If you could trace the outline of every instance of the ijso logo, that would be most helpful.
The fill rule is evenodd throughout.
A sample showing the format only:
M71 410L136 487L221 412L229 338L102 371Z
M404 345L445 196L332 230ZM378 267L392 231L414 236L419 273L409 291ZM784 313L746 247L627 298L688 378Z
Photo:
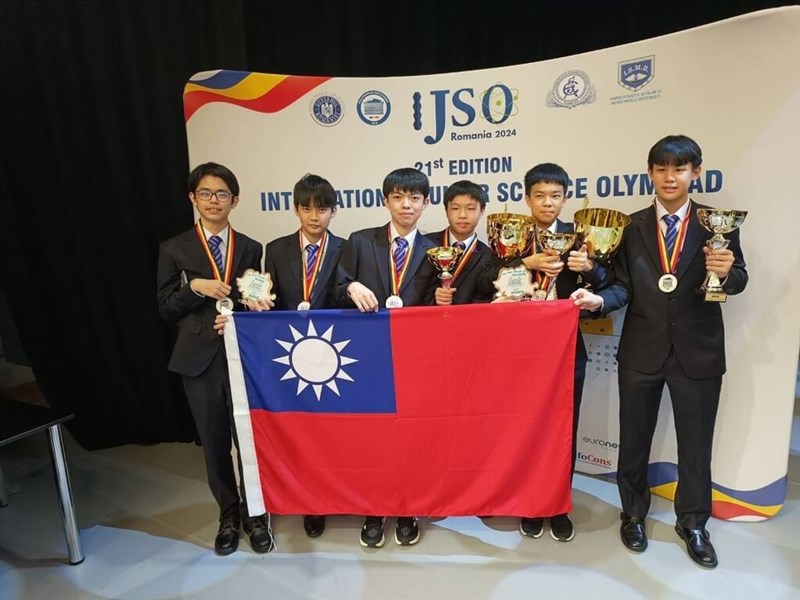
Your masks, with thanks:
M423 103L422 93L418 92L413 93L414 129L420 131L423 127L423 116L429 114L431 103L433 108L434 134L424 136L425 143L431 145L438 143L443 137L449 124L457 128L469 127L478 115L493 125L500 125L516 113L517 91L497 82L484 91L477 94L473 88L461 88L451 93L450 89L433 90L428 93L432 98ZM486 137L492 137L487 133Z

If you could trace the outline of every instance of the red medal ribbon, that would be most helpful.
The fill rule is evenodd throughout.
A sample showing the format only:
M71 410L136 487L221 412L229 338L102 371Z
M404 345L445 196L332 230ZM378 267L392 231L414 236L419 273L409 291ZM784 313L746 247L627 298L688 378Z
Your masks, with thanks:
M326 231L321 238L316 262L314 267L313 272L308 272L307 260L302 260L303 266L303 294L305 302L310 302L311 293L317 278L323 258L326 247L327 235ZM301 256L305 249L303 246L303 236L302 229L299 233L301 249Z
M469 260L477 245L477 236L473 236L473 239L469 247L464 250L459 259L454 273L450 283L455 282ZM443 245L448 247L452 245L449 242L449 230L445 230L443 237Z
M669 273L674 274L677 268L686 235L688 229L687 225L691 212L691 205L688 205L686 215L680 224L675 243L671 257L667 255L667 251L665 239L665 235L661 230L658 218L656 221L656 229L659 253L662 269L665 274Z
M200 221L196 222L195 230L197 235L205 252L213 273L214 279L222 281L227 284L230 284L234 256L235 246L235 237L234 232L230 226L228 226L228 239L226 243L225 277L223 279L211 252L202 226Z

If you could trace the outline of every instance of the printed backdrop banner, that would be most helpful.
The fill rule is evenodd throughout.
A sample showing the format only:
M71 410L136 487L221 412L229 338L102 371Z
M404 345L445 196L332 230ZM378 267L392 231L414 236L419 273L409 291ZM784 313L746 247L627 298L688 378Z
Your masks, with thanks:
M440 229L447 223L441 200L448 184L466 178L485 186L489 197L487 212L525 212L523 174L539 161L563 164L572 178L564 221L588 198L592 206L614 208L630 213L652 202L653 190L646 173L647 150L664 135L682 133L697 139L704 152L703 173L690 192L698 202L749 212L740 235L751 278L748 290L725 303L728 372L724 379L713 457L714 515L728 519L759 520L776 514L783 505L800 335L800 316L796 300L800 292L800 247L795 240L800 212L800 7L788 7L755 13L659 38L544 62L478 71L411 77L379 78L312 77L225 71L199 72L185 85L184 104L191 166L211 160L230 166L241 180L241 199L231 218L236 228L264 243L298 229L291 196L294 183L309 171L327 177L338 191L340 207L331 227L339 235L388 222L388 212L382 205L381 181L388 172L401 166L414 166L431 178L431 202L418 223L423 233ZM622 313L609 320L583 324L590 356L578 443L578 469L588 473L614 477L618 439L615 354ZM653 447L650 483L656 492L671 498L675 490L677 452L667 392ZM516 326L505 335L535 335Z
M224 332L250 515L261 514L266 509L281 514L429 515L555 515L571 510L570 480L573 377L578 310L569 300L546 303L517 303L444 307L415 307L364 314L355 310L281 311L236 314ZM516 328L538 332L537 340L503 333ZM551 366L530 374L535 365Z

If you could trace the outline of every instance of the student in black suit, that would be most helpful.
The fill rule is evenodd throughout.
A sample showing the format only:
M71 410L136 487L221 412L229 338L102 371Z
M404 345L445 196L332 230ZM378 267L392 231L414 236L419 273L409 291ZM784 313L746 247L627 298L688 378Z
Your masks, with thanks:
M271 274L274 285L272 291L276 295L274 310L306 310L332 307L331 293L335 282L335 276L344 241L329 231L329 225L337 210L337 199L334 187L325 179L315 174L307 174L296 183L293 192L294 209L300 221L299 231L277 239L267 244L265 251L265 271ZM304 520L304 530L309 537L318 537L324 532L326 518L322 515L305 515Z
M240 295L233 282L248 268L260 270L263 249L259 243L233 230L228 221L231 210L238 204L239 185L235 175L223 165L205 162L194 169L188 178L188 196L201 217L192 229L162 243L159 252L157 281L159 314L168 322L177 323L178 332L168 369L181 375L188 400L204 450L209 486L219 506L219 529L215 541L215 551L222 556L237 550L242 523L255 552L269 552L274 546L268 514L252 517L248 516L242 486L241 493L237 489L230 444L238 444L231 408L231 397L225 350L222 338L216 333L214 323L218 310L238 309ZM242 472L239 460L240 483Z
M590 259L585 245L568 253L566 263L557 255L542 251L536 242L533 254L522 259L522 264L534 273L542 300L567 299L569 295L584 284L599 289L611 282L611 274L609 270ZM556 233L567 233L575 231L572 224L563 222L558 218L565 204L569 178L565 170L557 164L545 163L535 166L526 173L524 183L526 192L525 200L536 223L536 231L546 230ZM588 358L583 337L578 330L576 341L576 352L573 395L572 457L570 474L574 472L576 453L576 443L582 395ZM574 536L574 527L568 513L550 516L550 534L553 539L563 542L571 541ZM530 516L521 518L520 530L524 535L535 538L541 537L544 530L544 516Z
M388 173L383 183L384 204L390 212L390 222L384 226L357 231L351 234L343 252L334 292L337 304L342 307L355 307L364 312L374 312L384 305L388 308L422 305L432 280L436 275L433 267L426 257L427 250L437 246L417 231L416 224L423 211L429 204L429 180L423 173L414 168L401 168ZM384 529L386 517L372 516L366 518L360 534L360 545L367 547L381 547L385 542ZM421 535L417 519L412 516L397 517L395 540L399 545L411 545L417 543Z
M492 283L494 278L492 270L495 263L494 257L487 245L477 239L476 228L485 209L487 198L485 191L478 185L470 181L462 180L450 185L444 195L444 205L449 225L447 229L426 236L437 246L453 246L461 248L463 252L454 268L450 271L453 277L449 288L442 287L439 279L434 280L427 303L434 303L440 306L455 304L462 304L488 302L494 297L495 289Z
M727 294L741 293L749 281L737 231L729 235L730 247L713 251L703 244L712 236L698 223L697 208L707 208L689 199L690 185L701 175L702 151L695 141L681 134L663 138L650 149L647 170L656 192L654 204L633 214L620 248L612 263L615 276L614 284L596 295L580 290L573 295L578 306L605 314L628 304L617 355L620 398L620 445L617 480L623 509L620 535L625 547L640 553L648 547L644 521L651 503L647 477L649 458L664 383L668 386L672 402L678 448L678 486L675 493L676 531L685 544L690 558L702 566L713 569L719 562L705 525L711 514L712 497L711 464L714 428L725 364L724 329L720 304L708 301L698 290L708 271L717 273Z

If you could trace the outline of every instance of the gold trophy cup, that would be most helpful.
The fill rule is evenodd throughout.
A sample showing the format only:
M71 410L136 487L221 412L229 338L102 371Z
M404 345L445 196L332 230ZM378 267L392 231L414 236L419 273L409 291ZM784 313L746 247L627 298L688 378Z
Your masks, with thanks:
M616 251L621 243L625 229L631 221L629 216L619 211L603 208L584 208L575 212L573 219L574 226L578 241L581 245L586 244L589 257L600 262L608 262Z
M533 242L533 233L535 229L535 222L532 217L525 215L505 212L492 214L487 216L487 235L490 247L494 254L504 262L522 256L528 256ZM499 269L498 278L494 281L494 285L497 290L496 298L502 297L513 300L520 300L527 297L532 297L535 290L532 280L530 271L523 266L513 267L503 267Z
M702 227L714 234L710 239L706 241L706 246L713 250L726 249L730 243L729 239L724 238L723 234L729 233L739 228L747 217L747 211L720 209L697 209L698 220ZM728 294L724 292L718 274L712 271L708 271L700 290L705 292L705 301L712 302L725 302Z
M462 249L454 247L440 246L428 250L426 254L428 259L433 265L440 272L438 276L442 283L442 287L446 288L450 288L453 276L450 270L456 266L459 258L463 251Z
M536 238L538 245L544 253L554 256L562 256L573 248L577 238L577 234L573 232L552 232L548 230L542 230L536 233ZM548 283L545 287L548 289L537 289L534 295L534 299L539 300L546 300L550 287L555 284L555 277L551 280L547 278Z

